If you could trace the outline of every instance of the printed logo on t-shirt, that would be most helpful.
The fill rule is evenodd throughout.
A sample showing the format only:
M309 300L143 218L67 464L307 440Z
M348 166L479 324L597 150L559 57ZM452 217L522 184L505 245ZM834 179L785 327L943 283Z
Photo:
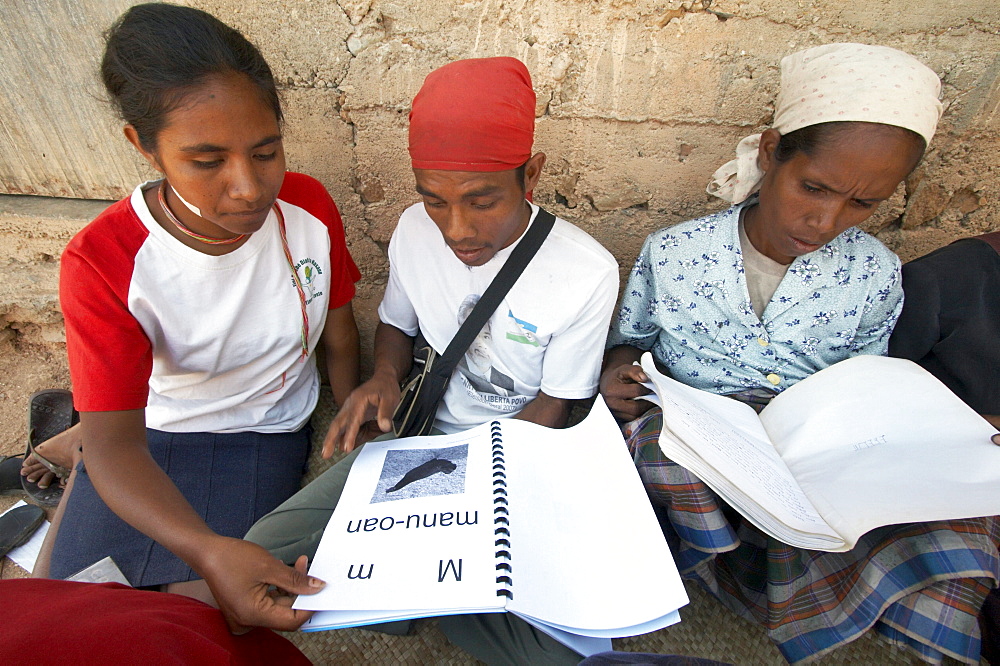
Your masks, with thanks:
M495 367L493 351L493 336L489 319L471 344L458 365L457 374L470 397L501 412L513 412L522 408L530 398L516 393L513 379ZM460 325L466 320L480 298L479 294L470 294L463 301L458 310L458 320Z
M508 310L508 330L506 334L506 338L519 343L526 344L537 347L539 343L537 339L537 326L515 317L511 310Z
M323 274L323 271L317 262L310 258L304 258L297 263L295 268L303 287L306 297L306 306L316 298L323 296L323 291L316 291L317 287L315 283L317 277Z

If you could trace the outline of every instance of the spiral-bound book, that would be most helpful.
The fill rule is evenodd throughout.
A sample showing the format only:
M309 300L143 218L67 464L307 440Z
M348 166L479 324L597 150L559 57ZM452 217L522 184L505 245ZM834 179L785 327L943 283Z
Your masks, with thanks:
M319 594L299 597L294 607L318 611L303 630L328 629L427 616L510 611L584 654L609 649L609 638L649 632L679 621L678 609L689 601L620 431L600 396L586 419L577 425L560 431L513 419L496 420L463 433L368 443L355 461L342 496L324 534L309 572L328 583Z

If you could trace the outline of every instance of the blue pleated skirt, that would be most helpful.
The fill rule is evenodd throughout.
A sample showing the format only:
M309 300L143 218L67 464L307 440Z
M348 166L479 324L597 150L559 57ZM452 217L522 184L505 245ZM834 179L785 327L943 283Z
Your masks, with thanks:
M220 535L241 538L255 522L298 491L307 465L311 429L308 425L295 433L171 433L146 429L150 453L209 527ZM200 578L187 565L162 546L126 523L110 510L97 493L82 462L78 469L52 553L50 578L66 578L109 555L134 587L154 586Z

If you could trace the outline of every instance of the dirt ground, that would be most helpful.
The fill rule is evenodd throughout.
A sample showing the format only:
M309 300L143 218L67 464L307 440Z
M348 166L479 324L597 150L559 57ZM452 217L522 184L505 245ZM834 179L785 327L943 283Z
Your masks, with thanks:
M30 345L19 345L8 343L0 347L0 455L10 455L22 452L25 445L27 428L27 405L29 396L35 391L45 388L69 388L70 384L64 346L56 344L50 346Z

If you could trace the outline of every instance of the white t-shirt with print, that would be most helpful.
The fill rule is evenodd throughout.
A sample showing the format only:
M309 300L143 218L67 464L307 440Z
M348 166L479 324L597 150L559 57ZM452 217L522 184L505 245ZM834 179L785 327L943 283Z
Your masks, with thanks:
M604 344L618 289L618 268L614 257L588 234L558 217L546 240L468 350L453 375L437 416L436 425L446 432L456 432L499 417L515 415L541 391L554 398L573 399L588 398L596 393ZM468 267L455 256L420 203L403 212L389 245L390 277L379 311L380 320L414 337L419 331L440 355L446 348L473 307L522 238L500 251L483 266ZM531 225L539 209L532 204Z

